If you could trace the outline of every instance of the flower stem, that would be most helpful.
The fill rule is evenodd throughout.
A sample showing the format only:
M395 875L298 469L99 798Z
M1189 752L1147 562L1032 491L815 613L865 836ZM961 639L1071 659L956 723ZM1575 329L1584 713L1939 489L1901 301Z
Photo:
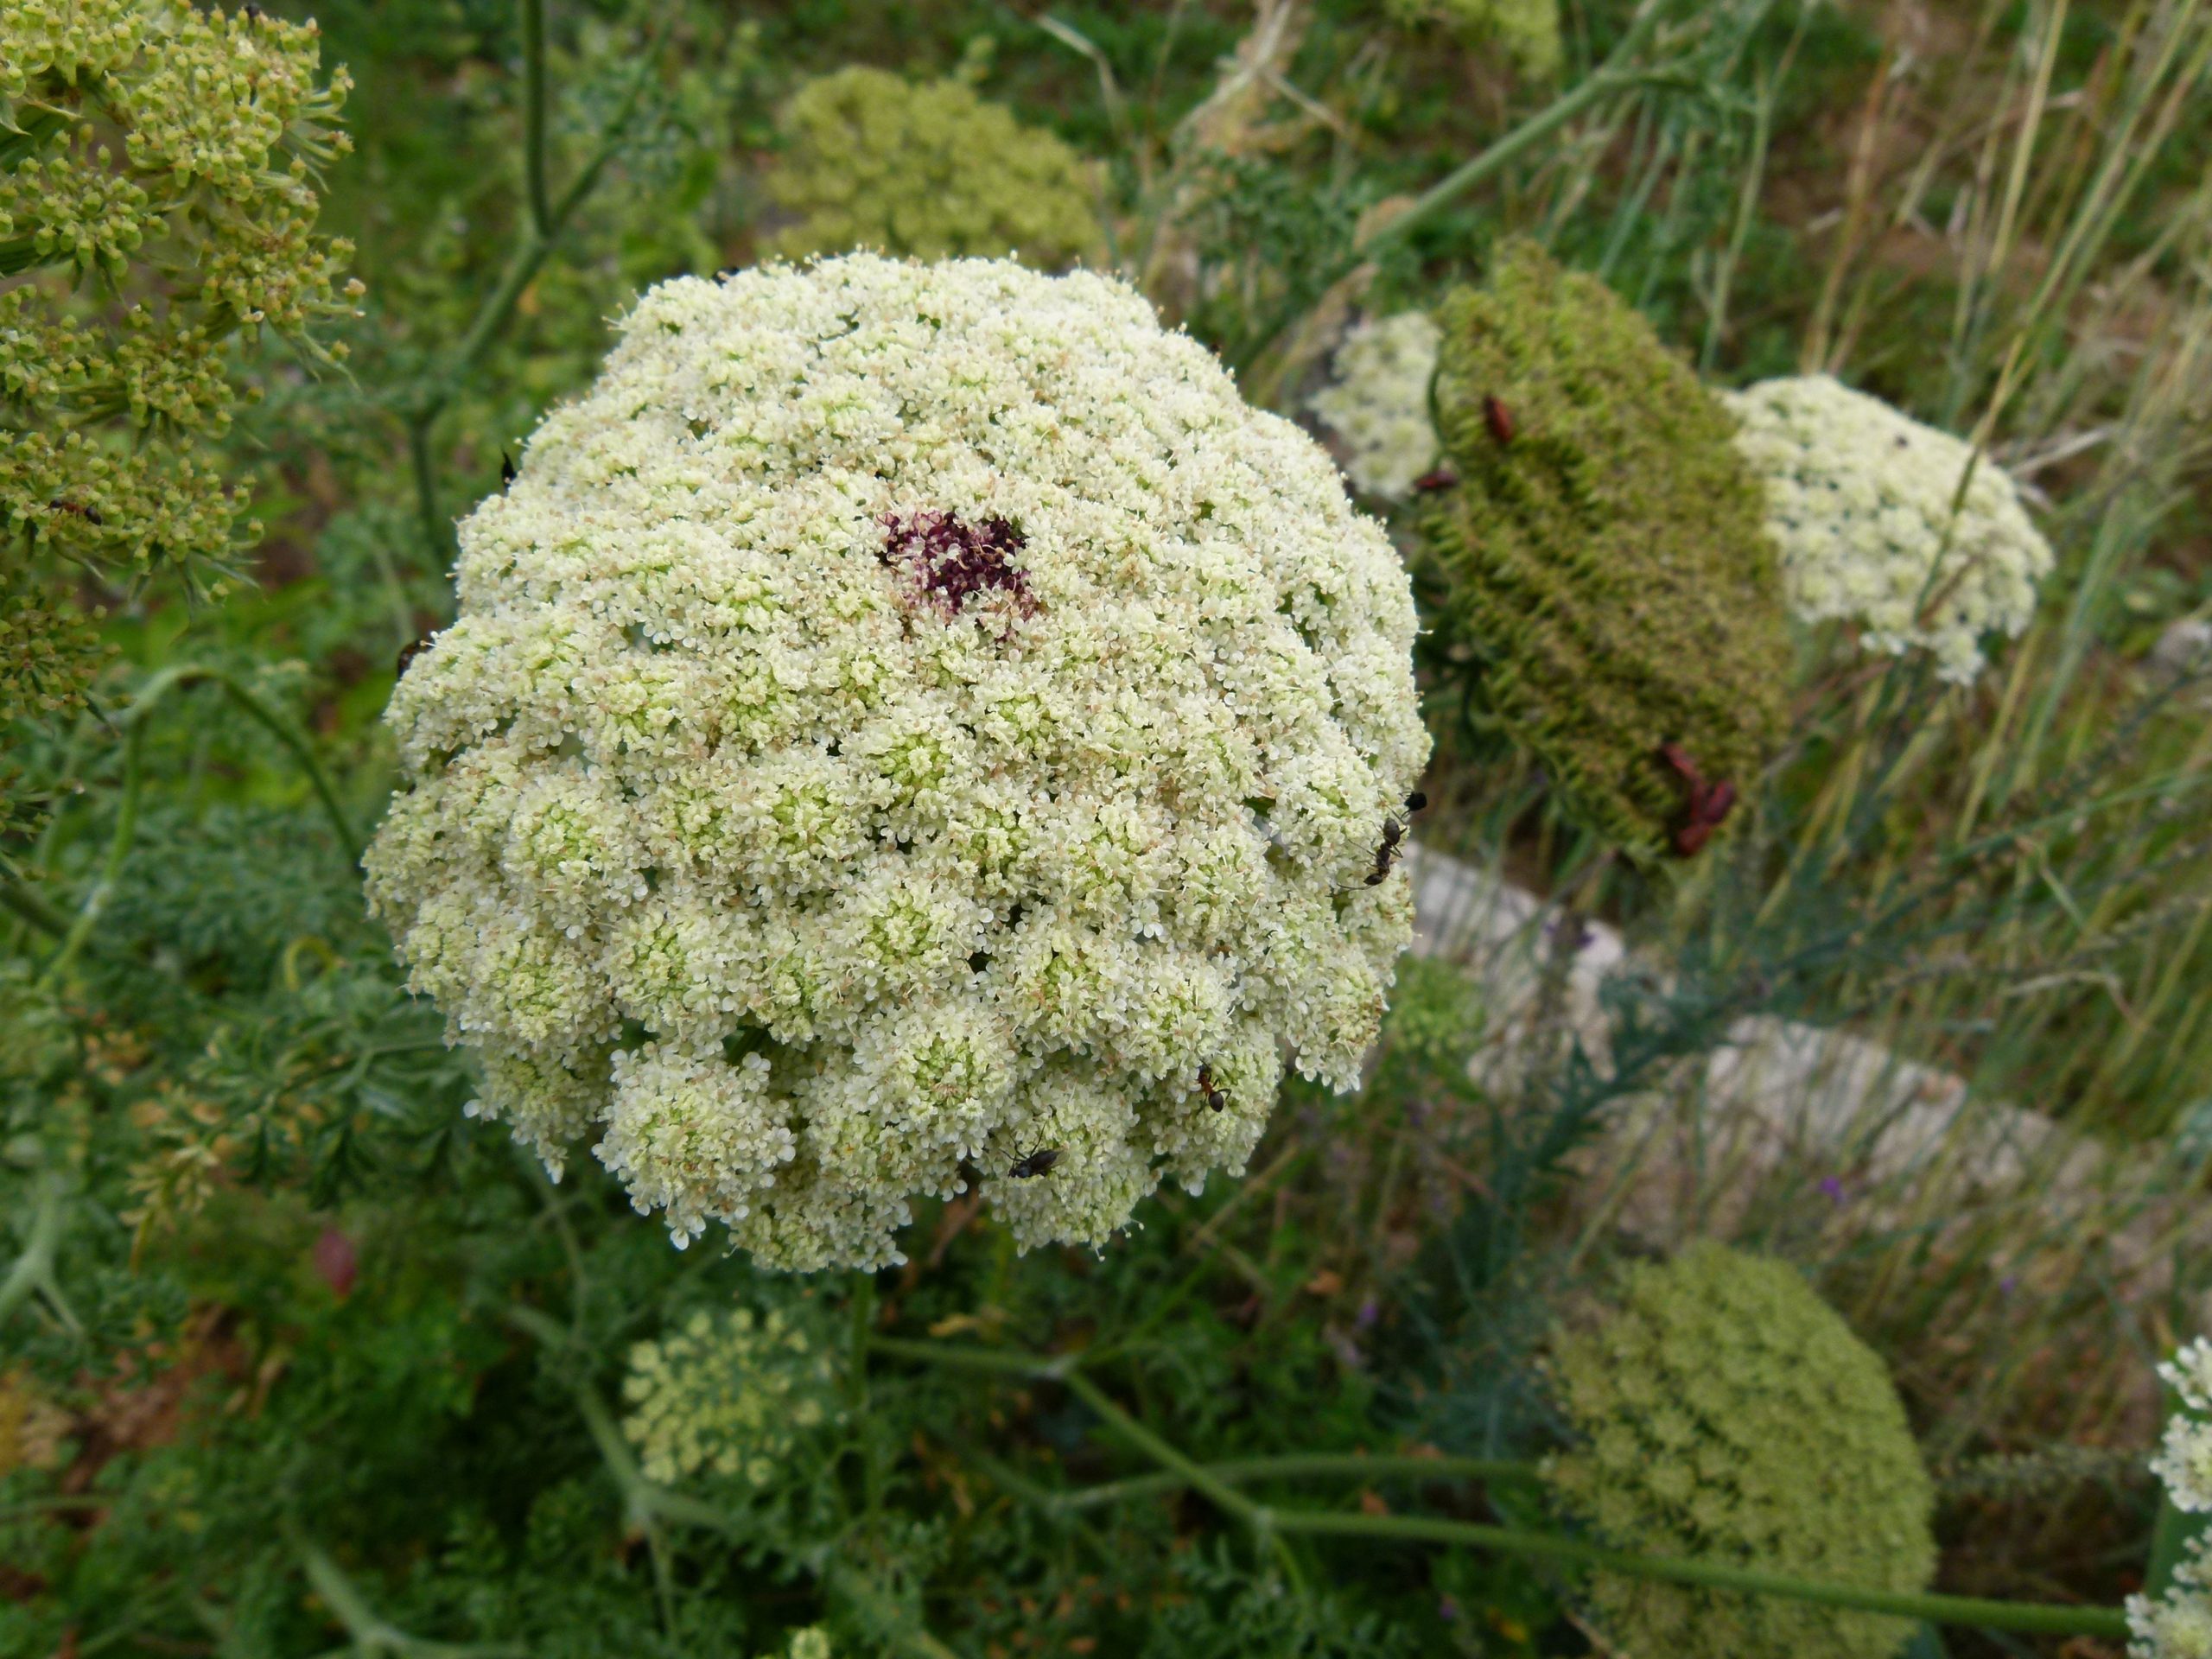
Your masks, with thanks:
M1301 1473L1424 1473L1472 1478L1525 1478L1533 1471L1527 1463L1343 1454L1303 1454L1207 1465L1197 1461L1135 1420L1077 1370L1080 1356L1052 1357L917 1340L871 1337L872 1351L929 1363L1060 1382L1090 1408L1116 1435L1166 1471L1164 1476L1139 1478L1051 1497L1052 1508L1071 1510L1159 1491L1191 1487L1282 1549L1289 1535L1360 1537L1454 1545L1590 1567L1630 1576L1987 1630L2126 1638L2126 1621L2120 1610L1880 1590L1709 1561L1641 1554L1548 1532L1421 1516L1332 1512L1261 1504L1235 1490L1233 1480Z
M1229 1484L1306 1477L1340 1477L1370 1481L1397 1477L1431 1481L1535 1480L1538 1477L1535 1464L1527 1461L1437 1456L1348 1453L1321 1453L1266 1456L1214 1461L1201 1465L1217 1479ZM1170 1472L1130 1478L1049 1496L1058 1509L1075 1510L1181 1490L1189 1484L1179 1474Z
M569 218L591 192L618 149L649 83L660 44L677 10L671 7L642 51L622 101L601 130L598 144L558 199L551 197L548 180L543 0L520 0L524 60L524 164L527 207L524 222L498 283L484 300L468 329L442 369L421 388L404 414L415 468L419 511L433 555L442 561L448 553L446 527L437 506L435 470L428 435L464 380L500 336L526 289L549 257Z
M1707 1561L1640 1554L1542 1532L1426 1517L1278 1510L1275 1522L1282 1531L1315 1535L1376 1537L1459 1545L1593 1567L1630 1576L1768 1596L1936 1623L2023 1632L2125 1637L2128 1629L2120 1610L1878 1590Z

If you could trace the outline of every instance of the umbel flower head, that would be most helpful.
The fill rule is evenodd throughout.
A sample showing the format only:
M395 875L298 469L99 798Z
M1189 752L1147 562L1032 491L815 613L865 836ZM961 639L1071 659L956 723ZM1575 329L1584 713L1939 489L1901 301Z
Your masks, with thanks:
M1386 501L1403 500L1435 460L1438 442L1429 411L1430 385L1437 363L1440 336L1435 322L1424 312L1409 311L1363 321L1351 331L1334 356L1335 379L1309 400L1313 413L1344 447L1346 472L1362 493Z
M1544 1475L1556 1503L1609 1546L1906 1592L1924 1589L1934 1570L1933 1491L1885 1366L1786 1264L1700 1241L1668 1263L1630 1268L1616 1305L1594 1326L1557 1338L1550 1363L1558 1402L1573 1433L1573 1447L1548 1461ZM1589 1599L1601 1625L1623 1652L1679 1659L1739 1659L1749 1654L1790 1655L1791 1659L1893 1659L1910 1630L1902 1620L1860 1612L1599 1573L1590 1580Z
M954 77L918 85L887 71L855 66L808 81L792 96L779 120L788 149L766 182L770 198L798 221L774 238L775 250L791 257L863 249L935 259L952 256L1014 257L1039 269L1058 269L1098 250L1102 241L1090 179L1083 160L1053 133L1022 125L1006 107L981 99L967 82Z
M1742 788L1764 764L1781 728L1789 642L1774 551L1762 529L1758 486L1732 446L1733 420L1636 311L1592 277L1564 272L1531 243L1508 244L1484 287L1452 295L1439 315L1443 339L1433 398L1451 486L1430 493L1421 518L1425 556L1440 594L1436 626L1450 658L1471 676L1477 721L1535 759L1568 813L1635 857L1691 851L1703 791Z
M1523 75L1544 79L1557 74L1562 55L1557 0L1390 0L1389 10L1402 22L1414 23L1434 20L1469 43L1491 46L1503 50Z
M1353 511L1324 451L1288 421L1247 408L1215 359L1120 283L1087 273L1046 278L1007 261L908 264L864 255L662 285L639 302L596 385L539 427L513 485L462 524L458 621L411 663L389 710L409 779L369 856L370 891L414 973L485 1065L480 1112L507 1120L554 1164L582 1136L682 1243L717 1219L766 1262L800 1268L891 1261L913 1195L957 1192L976 1172L1020 1243L1105 1240L1165 1173L1196 1190L1211 1169L1241 1170L1268 1113L1286 1052L1304 1075L1351 1086L1411 926L1407 880L1378 855L1428 752L1410 671L1415 620L1408 580L1380 526Z
M348 84L342 69L320 83L315 25L288 23L249 7L228 16L174 0L10 0L0 10L0 279L26 278L0 296L0 719L72 702L93 660L89 633L73 623L51 573L89 568L139 580L161 567L218 587L233 551L245 493L202 457L203 444L224 432L239 393L229 373L229 337L265 326L306 345L309 323L345 308L334 288L350 249L315 236L317 167L347 148L334 124Z
M740 1306L724 1313L695 1313L679 1332L633 1345L624 1387L624 1434L639 1451L641 1469L649 1479L667 1484L705 1471L763 1487L773 1483L804 1438L841 1420L836 1359L817 1322L771 1307L764 1314Z
M2158 1454L2151 1460L2151 1471L2165 1485L2173 1509L2189 1516L2212 1512L2212 1341L2198 1338L2158 1368L2160 1376L2177 1394L2179 1407L2167 1426ZM2212 1541L2201 1535L2190 1539L2175 1568L2171 1586L2157 1599L2143 1593L2129 1598L2125 1606L2131 1635L2128 1659L2212 1659Z
M1857 625L1865 648L1898 656L1916 647L1934 653L1942 679L1971 682L1985 665L1980 640L1992 632L2018 636L2033 615L2037 585L2051 569L2054 557L2004 471L1960 438L1923 424L1825 374L1771 379L1724 397L1742 423L1736 444L1765 487L1767 527L1780 550L1786 595L1792 611L1810 622L1844 618Z

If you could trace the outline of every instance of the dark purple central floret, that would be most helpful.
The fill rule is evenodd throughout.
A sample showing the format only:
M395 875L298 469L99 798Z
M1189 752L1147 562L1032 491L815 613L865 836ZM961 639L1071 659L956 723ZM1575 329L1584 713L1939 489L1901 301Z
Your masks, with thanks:
M1023 569L1011 562L1026 543L1022 533L1005 518L993 515L971 526L947 511L923 510L906 515L886 514L880 522L887 534L880 556L885 564L906 569L919 594L936 604L948 617L957 615L973 596L1005 594L1021 613L1031 614L1039 607Z

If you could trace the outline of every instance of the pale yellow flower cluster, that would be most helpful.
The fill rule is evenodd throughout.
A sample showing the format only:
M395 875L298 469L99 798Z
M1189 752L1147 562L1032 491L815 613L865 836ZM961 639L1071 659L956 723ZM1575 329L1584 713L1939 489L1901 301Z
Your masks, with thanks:
M827 1348L779 1309L760 1317L741 1306L724 1314L695 1313L679 1332L632 1347L625 1388L624 1434L639 1449L641 1470L652 1481L668 1484L703 1472L742 1479L757 1487L771 1484L804 1436L838 1421L835 1366Z
M2160 1376L2176 1391L2181 1408L2170 1419L2158 1455L2151 1461L2152 1472L2166 1486L2172 1506L2185 1515L2212 1512L2212 1340L2200 1338L2184 1346L2158 1369ZM2190 1540L2175 1569L2172 1586L2158 1599L2141 1594L2129 1598L2125 1606L2131 1633L2129 1659L2212 1659L2212 1548L2202 1536Z
M2051 550L2026 515L2012 480L1986 455L1976 461L1971 447L1824 374L1767 380L1725 398L1742 423L1737 446L1765 485L1768 528L1780 547L1788 601L1805 620L1846 619L1856 624L1866 648L1896 656L1916 647L1934 652L1941 678L1960 684L1972 681L1985 665L1980 640L1990 632L2018 635L2033 614L2037 584L2053 568Z
M512 485L462 525L459 621L411 664L390 709L410 779L370 855L371 892L414 974L486 1064L480 1113L508 1121L557 1168L566 1145L597 1133L599 1155L684 1243L715 1219L766 1262L800 1269L892 1262L914 1196L958 1192L976 1173L1021 1245L1106 1240L1164 1175L1197 1191L1211 1169L1240 1172L1266 1121L1283 1065L1348 1089L1374 1036L1412 915L1404 874L1377 876L1385 833L1427 758L1409 658L1416 623L1408 579L1380 526L1352 510L1326 454L1290 422L1248 408L1216 359L1114 280L977 259L923 266L863 255L664 285L644 298L592 391L545 418Z
M1434 321L1423 311L1409 311L1363 321L1351 331L1336 353L1333 380L1310 399L1310 409L1344 446L1346 472L1359 492L1379 499L1396 502L1408 496L1416 480L1433 467L1440 449L1429 409L1429 392L1439 355L1441 337Z

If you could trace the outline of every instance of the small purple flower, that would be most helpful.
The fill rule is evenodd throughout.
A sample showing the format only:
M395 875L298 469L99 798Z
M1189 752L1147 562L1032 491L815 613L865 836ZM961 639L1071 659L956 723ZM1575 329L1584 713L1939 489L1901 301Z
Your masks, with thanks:
M970 598L993 593L1006 594L1020 613L1032 614L1039 607L1028 586L1027 571L1011 561L1025 544L1023 534L1005 518L993 515L971 526L948 512L921 511L903 518L893 512L880 520L887 539L879 556L885 564L906 569L920 594L948 617L957 615Z
M1356 1313L1356 1322L1361 1329L1370 1329L1378 1322L1380 1311L1378 1302L1371 1296L1363 1300Z
M2007 1274L2001 1278L1998 1287L2001 1294L2009 1297L2017 1289L2018 1281L2016 1274Z
M1439 1618L1445 1622L1455 1622L1459 1616L1459 1608L1455 1599L1448 1594L1440 1597L1437 1610Z
M1833 1175L1823 1178L1819 1183L1819 1190L1838 1205L1846 1200L1846 1190L1840 1178Z

